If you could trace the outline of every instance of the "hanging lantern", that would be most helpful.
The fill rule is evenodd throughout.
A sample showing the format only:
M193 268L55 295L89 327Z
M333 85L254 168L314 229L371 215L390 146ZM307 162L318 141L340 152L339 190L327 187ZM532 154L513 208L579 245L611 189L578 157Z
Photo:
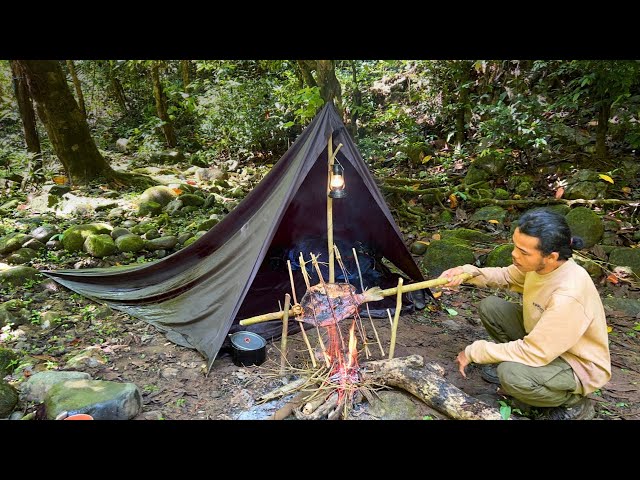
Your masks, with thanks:
M338 163L334 163L333 165L331 177L330 182L330 188L329 197L334 198L342 198L346 196L345 184L344 177L344 171L342 166Z

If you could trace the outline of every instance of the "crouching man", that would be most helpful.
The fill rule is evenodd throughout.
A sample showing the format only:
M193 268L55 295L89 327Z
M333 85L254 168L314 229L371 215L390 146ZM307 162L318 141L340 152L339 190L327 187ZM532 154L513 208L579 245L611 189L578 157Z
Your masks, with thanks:
M592 419L595 413L592 401L586 397L607 383L611 377L611 367L606 320L602 302L589 274L572 259L572 249L582 247L582 239L572 236L564 216L542 209L527 211L521 216L513 235L512 265L507 267L483 268L465 265L446 270L439 276L450 279L462 273L474 275L467 283L485 287L509 289L522 294L522 306L493 296L485 298L478 306L479 315L487 332L496 343L479 339L460 352L456 358L461 374L466 377L465 369L470 363L481 364L481 374L484 379L501 385L502 392L528 405L542 408L541 419ZM461 283L456 279L449 282L445 287L455 287Z

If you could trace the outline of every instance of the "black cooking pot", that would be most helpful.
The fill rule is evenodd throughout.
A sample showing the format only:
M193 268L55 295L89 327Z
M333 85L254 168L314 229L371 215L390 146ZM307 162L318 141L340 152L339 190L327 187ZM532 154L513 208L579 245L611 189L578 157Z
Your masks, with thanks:
M232 348L232 360L235 365L240 366L260 365L266 360L266 340L258 334L247 331L239 331L229 335Z

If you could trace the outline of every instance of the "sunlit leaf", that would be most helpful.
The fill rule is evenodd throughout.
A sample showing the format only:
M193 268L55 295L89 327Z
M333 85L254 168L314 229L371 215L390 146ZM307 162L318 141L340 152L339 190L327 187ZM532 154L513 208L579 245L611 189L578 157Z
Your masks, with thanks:
M453 316L457 316L458 314L458 313L455 309L449 308L445 308L445 309L449 314L449 315Z
M612 184L614 184L614 183L613 179L609 176L605 174L599 174L599 177L604 180Z
M426 164L430 159L431 161L432 156L430 155L428 155L423 158L422 158L421 162L422 164Z
M488 219L488 222L493 224L497 224L501 223L499 221L494 219L490 219L489 221Z
M626 194L630 194L632 190L631 189L630 187L623 187L622 186L621 191Z

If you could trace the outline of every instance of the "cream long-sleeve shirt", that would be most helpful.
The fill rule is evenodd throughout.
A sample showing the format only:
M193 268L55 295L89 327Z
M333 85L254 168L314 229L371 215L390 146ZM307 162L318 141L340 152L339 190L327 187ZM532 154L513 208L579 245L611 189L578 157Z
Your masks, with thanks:
M482 364L512 361L535 367L546 365L558 357L564 358L572 368L577 381L576 393L586 395L605 385L611 377L611 365L605 312L599 295L592 280L584 268L569 259L554 271L544 275L533 272L523 273L515 266L478 268L472 265L464 265L462 270L475 276L466 282L479 286L510 289L523 294L523 316L526 335L523 339L502 343L495 343L483 340L476 341L465 348L465 353L470 362Z

